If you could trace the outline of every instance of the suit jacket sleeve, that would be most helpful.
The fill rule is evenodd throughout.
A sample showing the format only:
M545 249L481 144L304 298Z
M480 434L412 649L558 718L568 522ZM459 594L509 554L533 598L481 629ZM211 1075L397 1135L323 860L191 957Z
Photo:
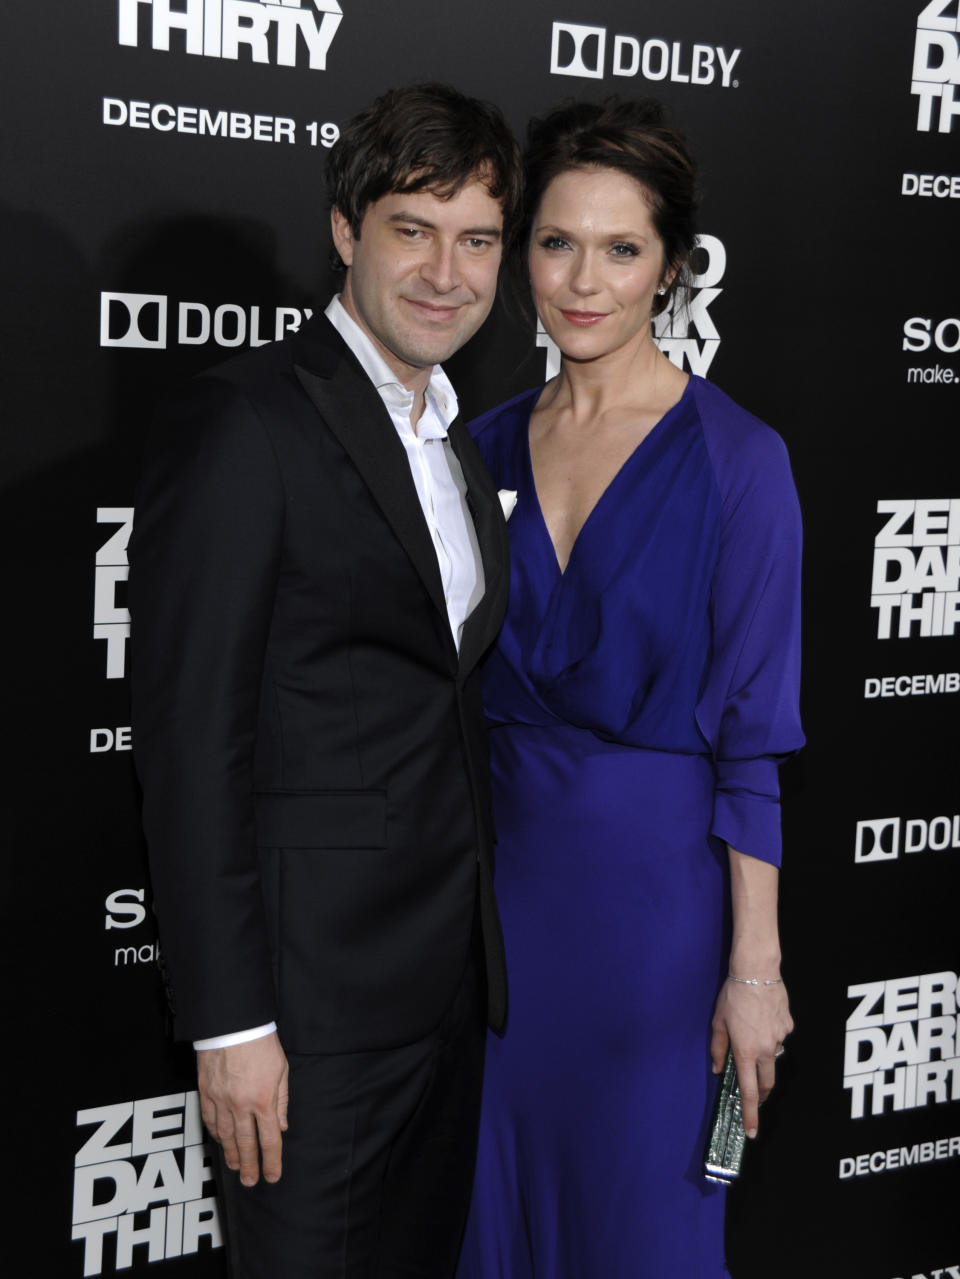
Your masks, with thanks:
M227 383L210 378L197 382L162 417L149 446L137 502L130 557L133 729L135 758L144 793L144 816L155 904L178 1038L198 1039L254 1026L277 1017L255 836L253 800L254 747L258 705L281 552L285 500L277 464L264 423L246 398Z

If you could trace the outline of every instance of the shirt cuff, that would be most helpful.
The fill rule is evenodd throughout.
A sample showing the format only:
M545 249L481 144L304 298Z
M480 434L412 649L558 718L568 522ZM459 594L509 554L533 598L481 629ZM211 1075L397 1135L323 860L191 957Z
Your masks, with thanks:
M223 1048L258 1039L266 1036L276 1031L277 1027L276 1022L270 1022L254 1028L192 1041L194 1049L198 1051L204 1051Z
M711 834L739 852L779 866L782 852L780 819L779 786L777 760L770 757L744 761L717 761L717 785Z

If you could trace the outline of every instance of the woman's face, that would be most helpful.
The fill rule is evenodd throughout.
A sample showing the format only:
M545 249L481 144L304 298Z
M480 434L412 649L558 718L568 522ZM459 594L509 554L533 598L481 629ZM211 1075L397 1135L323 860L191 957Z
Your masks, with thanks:
M532 225L528 256L532 294L543 326L565 356L577 360L591 360L633 346L638 350L652 341L650 325L653 300L659 284L669 285L673 273L666 273L662 243L653 225L643 186L617 169L592 168L561 173L547 186Z

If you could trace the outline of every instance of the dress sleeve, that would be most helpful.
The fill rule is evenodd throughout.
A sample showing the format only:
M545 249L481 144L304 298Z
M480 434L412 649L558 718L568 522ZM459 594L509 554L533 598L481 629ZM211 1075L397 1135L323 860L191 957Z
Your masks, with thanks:
M716 788L711 834L742 853L779 865L781 853L778 764L802 746L804 740L799 721L801 518L785 445L773 431L757 422L725 460L721 449L713 455L722 497L721 532L711 592L712 656L705 690L696 710L699 725L714 751Z

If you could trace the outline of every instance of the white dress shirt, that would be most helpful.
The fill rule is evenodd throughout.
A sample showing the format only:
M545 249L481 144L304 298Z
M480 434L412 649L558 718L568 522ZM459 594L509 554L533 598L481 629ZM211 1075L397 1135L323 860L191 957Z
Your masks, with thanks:
M416 395L404 387L367 334L347 312L336 294L324 311L378 391L405 450L417 494L437 556L451 632L458 651L464 623L484 593L484 575L475 529L466 502L466 485L462 470L449 442L447 429L459 409L454 389L439 364L433 368L426 391L424 409L415 427L411 418ZM194 1041L197 1051L225 1047L263 1037L277 1029L273 1021L251 1029Z

